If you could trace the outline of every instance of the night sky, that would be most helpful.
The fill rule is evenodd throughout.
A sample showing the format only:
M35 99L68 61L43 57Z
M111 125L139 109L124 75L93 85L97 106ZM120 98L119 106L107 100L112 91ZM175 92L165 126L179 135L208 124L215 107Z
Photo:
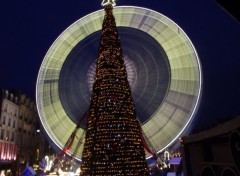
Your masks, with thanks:
M156 0L118 0L116 5L128 5L144 7L154 10L168 17L178 24L186 33L189 37L197 50L202 65L203 75L203 87L202 98L195 122L195 130L207 128L224 120L240 115L240 56L239 52L240 48L240 23L230 16L212 0L198 0L194 1L186 0L181 1L177 0L170 0L166 1ZM39 68L47 51L57 37L69 26L77 20L92 12L101 9L100 0L90 1L79 0L63 1L59 1L53 0L49 1L45 0L38 1L26 0L21 1L17 0L8 1L3 0L0 6L0 20L1 24L0 31L0 38L1 42L0 53L0 88L17 89L21 90L34 100L35 98L35 87Z

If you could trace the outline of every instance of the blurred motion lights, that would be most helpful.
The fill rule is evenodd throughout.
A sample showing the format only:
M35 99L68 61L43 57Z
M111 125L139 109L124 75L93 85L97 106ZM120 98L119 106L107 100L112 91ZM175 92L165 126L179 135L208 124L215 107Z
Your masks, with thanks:
M144 134L154 151L159 152L163 150L177 140L190 123L198 106L201 92L201 69L198 56L190 40L181 28L168 18L160 13L144 8L129 6L116 6L113 10L120 36L124 54L125 62L132 89L132 94L138 117L142 127ZM37 102L37 106L41 121L45 130L53 142L61 149L62 149L74 129L79 118L88 110L91 96L91 89L89 83L92 84L95 72L94 64L97 57L97 50L104 13L104 10L99 10L80 19L69 27L57 38L48 51L43 61L38 75L36 91ZM78 140L84 132L85 124L83 123L77 134ZM83 144L78 148L77 158L81 159ZM77 146L77 139L73 144L70 153L74 151ZM147 157L151 156L147 153Z

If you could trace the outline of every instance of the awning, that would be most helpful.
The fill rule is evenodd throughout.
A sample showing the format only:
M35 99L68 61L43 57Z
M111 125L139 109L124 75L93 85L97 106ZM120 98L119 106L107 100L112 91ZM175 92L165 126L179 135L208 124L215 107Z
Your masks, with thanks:
M179 165L181 162L182 157L175 157L171 159L169 163L171 165Z

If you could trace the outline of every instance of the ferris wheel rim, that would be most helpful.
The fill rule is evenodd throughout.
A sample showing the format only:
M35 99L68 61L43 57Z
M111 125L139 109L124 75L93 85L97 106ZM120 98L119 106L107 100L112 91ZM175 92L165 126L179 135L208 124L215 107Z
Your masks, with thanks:
M42 77L46 78L47 72L44 68L49 68L51 64L50 60L53 55L55 55L51 53L57 52L56 46L60 40L62 42L69 36L65 35L67 31L68 32L79 26L79 21L83 25L85 25L86 21L91 20L96 20L96 15L103 14L103 10L99 10L88 15L78 20L67 28L54 42L48 51L41 66L38 76L37 81L36 97L37 101L37 108L39 112L41 121L45 130L48 134L52 141L60 148L61 148L65 145L58 141L58 137L53 136L57 134L51 134L51 127L48 127L47 124L46 114L47 113L42 111L44 111L45 105L43 107L43 95L44 91L41 86L45 80ZM183 132L191 122L196 111L198 107L201 94L202 85L201 66L197 53L191 41L182 29L174 22L170 19L163 15L155 11L146 8L131 6L115 6L114 10L124 11L124 9L130 9L131 12L140 10L142 14L152 13L154 19L158 21L160 16L169 28L173 27L177 34L180 30L180 34L184 36L185 43L186 41L189 46L188 50L190 48L193 55L193 60L195 57L195 63L194 68L195 66L197 76L196 76L197 86L196 93L194 101L194 105L191 109L191 112L187 115L189 117L184 125L177 135L164 147L156 152L160 152L173 143ZM143 126L143 131L149 127ZM149 132L147 129L147 135ZM132 14L128 13L124 12L127 14ZM129 27L128 25L124 27ZM51 92L52 90L48 90ZM78 41L79 42L82 40ZM51 105L54 106L56 105Z

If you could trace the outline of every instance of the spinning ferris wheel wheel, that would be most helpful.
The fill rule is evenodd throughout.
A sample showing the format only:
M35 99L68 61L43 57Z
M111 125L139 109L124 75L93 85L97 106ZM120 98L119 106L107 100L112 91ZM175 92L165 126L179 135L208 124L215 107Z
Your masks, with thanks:
M165 16L155 11L145 8L130 6L116 6L113 11L123 50L125 63L128 75L128 80L131 86L133 98L138 116L143 132L153 151L160 152L175 142L190 125L198 106L201 93L201 86L202 82L201 73L201 68L198 56L195 49L190 40L183 30L175 23ZM43 127L55 145L62 150L65 146L73 131L78 127L75 138L68 153L81 160L84 140L81 140L85 130L86 122L84 118L89 107L92 87L94 81L97 53L104 14L104 10L99 10L88 15L80 19L67 28L55 41L50 48L45 56L38 74L36 94L38 110ZM147 157L152 156L148 152Z

